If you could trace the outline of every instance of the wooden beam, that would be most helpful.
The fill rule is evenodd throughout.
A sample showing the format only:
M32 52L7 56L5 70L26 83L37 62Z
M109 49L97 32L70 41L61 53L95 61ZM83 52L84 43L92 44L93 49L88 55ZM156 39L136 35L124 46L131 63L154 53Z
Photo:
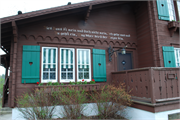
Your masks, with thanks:
M85 16L85 21L84 19L85 23L88 19L90 15L90 11L92 10L92 5L90 5Z
M12 25L13 33L13 39L14 43L17 43L18 31L17 26L15 21L12 21Z

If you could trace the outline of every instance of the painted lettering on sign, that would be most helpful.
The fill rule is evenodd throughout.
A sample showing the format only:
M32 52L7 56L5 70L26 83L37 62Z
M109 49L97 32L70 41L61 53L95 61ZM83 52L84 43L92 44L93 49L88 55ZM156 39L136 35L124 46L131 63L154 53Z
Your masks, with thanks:
M71 29L64 27L59 28L53 27L51 27L45 26L45 29L48 30L54 30L56 35L69 36L79 37L77 36L84 37L92 38L105 39L120 40L124 40L123 36L124 37L130 37L130 34L126 34L112 33L105 32L99 31L86 30L78 29Z

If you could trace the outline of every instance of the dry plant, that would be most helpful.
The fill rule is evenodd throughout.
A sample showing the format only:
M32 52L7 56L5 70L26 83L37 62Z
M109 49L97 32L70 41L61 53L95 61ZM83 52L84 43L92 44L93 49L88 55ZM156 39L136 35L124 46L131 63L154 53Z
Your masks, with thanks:
M46 93L46 88L43 88L39 89L41 90L37 89L32 92L27 92L17 98L16 101L18 110L21 112L22 117L28 120L43 119L51 119L53 117L57 103L56 103L51 95L51 94Z
M131 96L125 91L125 87L124 84L119 84L118 88L112 85L108 85L104 86L100 92L98 91L94 91L90 94L92 102L94 102L96 103L94 107L98 108L98 110L96 111L98 115L97 117L101 119L112 119L110 118L119 119L124 119L125 115L125 113L124 111L126 107L131 105Z
M86 105L82 104L87 102L87 99L85 91L81 89L82 90L77 90L73 87L68 87L70 88L63 88L53 92L53 97L57 100L58 104L62 105L63 106L63 110L59 113L63 116L64 119L78 119L82 117L83 112L85 109Z

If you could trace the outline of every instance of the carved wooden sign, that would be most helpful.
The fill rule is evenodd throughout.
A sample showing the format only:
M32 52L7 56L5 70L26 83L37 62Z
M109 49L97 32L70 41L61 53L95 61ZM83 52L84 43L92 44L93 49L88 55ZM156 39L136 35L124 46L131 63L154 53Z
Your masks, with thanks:
M79 37L94 38L104 39L119 40L124 40L125 37L130 37L130 34L121 34L117 33L105 32L90 30L78 29L71 29L64 27L60 28L52 27L44 26L45 29L50 31L54 31L55 33L55 35L70 36L75 37Z

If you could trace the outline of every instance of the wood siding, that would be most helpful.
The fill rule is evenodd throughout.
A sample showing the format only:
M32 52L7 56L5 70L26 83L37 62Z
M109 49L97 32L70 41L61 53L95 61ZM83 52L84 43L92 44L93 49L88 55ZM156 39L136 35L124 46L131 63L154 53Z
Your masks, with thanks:
M138 58L139 68L145 67L149 67L154 66L153 55L152 43L151 39L150 22L150 17L148 13L148 2L139 2L138 4L137 2L136 10L135 15L136 13L135 19L136 17L136 30L137 36L138 52Z
M112 62L109 62L108 54L107 50L110 44L115 50L128 44L127 52L132 52L133 56L133 68L138 68L137 51L137 41L135 17L133 11L133 4L124 4L120 5L117 5L109 7L94 9L91 10L90 16L86 23L82 22L83 13L79 13L66 15L45 20L22 25L18 26L18 32L19 37L17 45L17 59L16 70L17 74L16 83L16 87L15 94L16 92L16 97L20 95L24 92L35 88L35 84L21 84L22 70L22 53L23 45L40 45L41 48L50 46L53 47L58 47L58 62L59 60L59 49L62 47L71 48L75 48L75 50L78 48L87 48L91 50L91 54L93 48L98 49L104 49L106 52L106 67L107 81L106 83L110 83L112 79L110 72L117 71L117 59L114 54L112 57ZM130 37L121 37L125 40L112 40L108 34L108 39L94 38L82 37L78 35L77 37L57 35L54 30L46 30L45 26L51 27L62 28L66 27L68 29L74 29L79 30L79 29L95 31L100 31L108 33L114 33L130 35ZM59 62L58 65L58 82L60 81L59 68ZM78 78L75 71L75 79ZM91 64L92 62L92 54L91 56ZM93 63L91 66L91 71L92 69ZM41 69L39 73L41 76ZM98 84L104 84L103 82ZM93 77L93 74L90 75ZM75 54L76 57L76 51Z
M59 52L60 48L75 48L75 61L77 61L76 52L77 48L81 48L90 49L92 53L92 49L102 49L106 51L106 68L107 82L100 83L98 84L110 83L113 79L111 72L117 72L117 66L119 62L116 55L112 55L112 62L109 62L108 47L110 46L116 50L123 47L127 45L126 51L132 54L133 69L137 68L148 67L164 67L163 57L162 46L174 46L175 48L179 48L179 29L175 32L171 38L170 32L167 26L168 25L168 21L159 20L158 18L156 1L141 1L137 2L118 2L118 4L113 3L112 6L107 4L98 5L94 5L90 11L86 22L83 20L86 19L87 11L89 7L85 7L77 8L73 10L66 10L40 16L34 16L33 18L23 19L13 22L18 24L17 25L18 38L16 43L12 41L11 45L10 60L10 69L11 69L9 81L9 107L15 107L15 98L20 95L24 92L31 90L35 88L35 84L21 84L22 72L22 59L23 45L38 45L42 48L43 47L58 47L58 60L59 62ZM88 35L94 35L101 36L101 34L84 33L76 32L68 32L73 33L77 36L66 35L58 35L58 31L61 34L61 31L55 30L55 28L64 28L78 30L87 30L94 31L103 32L107 33L106 38L96 37L91 37ZM91 76L93 79L93 71L92 54L91 56ZM77 63L75 62L75 77L75 81L77 81ZM117 35L111 35L111 33L115 33L127 35L127 37L119 36L120 40ZM58 82L60 81L60 66L58 61ZM143 93L146 97L150 97L151 92L148 88L148 93ZM128 78L125 74L119 76L124 80ZM148 86L147 80L142 87ZM47 30L47 27L52 27L52 30ZM41 75L41 62L39 74ZM151 76L143 76L148 79ZM142 73L146 75L146 70ZM140 90L147 91L145 88ZM85 37L81 36L82 33ZM64 33L69 31L63 31ZM40 57L40 63L42 58ZM137 93L134 91L135 95Z

